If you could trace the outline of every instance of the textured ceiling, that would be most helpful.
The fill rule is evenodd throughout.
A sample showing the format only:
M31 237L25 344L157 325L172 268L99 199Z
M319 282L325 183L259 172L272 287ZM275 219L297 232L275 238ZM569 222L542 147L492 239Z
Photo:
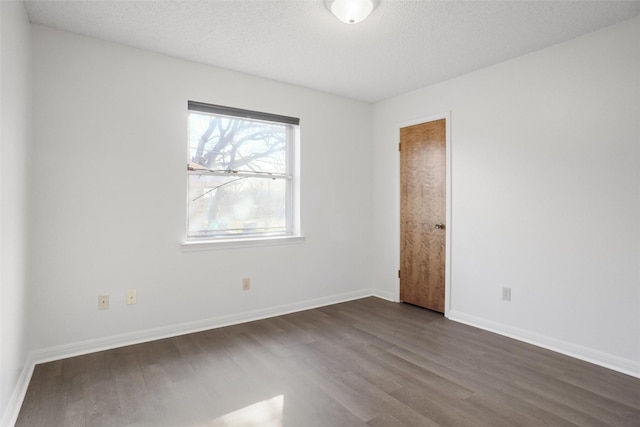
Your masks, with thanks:
M345 25L330 14L323 0L97 1L48 1L24 1L31 22L191 60L311 88L369 102L375 102L415 89L436 83L552 45L640 15L640 1L423 1L381 0L368 19L357 25Z

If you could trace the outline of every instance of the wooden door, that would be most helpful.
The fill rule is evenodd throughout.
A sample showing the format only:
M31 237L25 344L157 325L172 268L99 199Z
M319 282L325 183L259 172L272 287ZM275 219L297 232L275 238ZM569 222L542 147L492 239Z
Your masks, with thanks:
M444 313L445 295L445 229L446 207L446 181L445 177L446 159L446 150L445 119L441 119L400 129L400 181L401 185L400 224L401 249L400 260L400 297L402 301Z

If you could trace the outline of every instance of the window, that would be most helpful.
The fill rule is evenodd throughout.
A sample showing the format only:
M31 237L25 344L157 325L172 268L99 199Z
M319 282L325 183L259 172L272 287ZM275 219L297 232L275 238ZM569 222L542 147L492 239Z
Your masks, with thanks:
M187 242L282 236L296 235L296 220L294 194L295 157L294 152L300 119L189 101L188 106L189 147L187 171L188 177L188 213Z

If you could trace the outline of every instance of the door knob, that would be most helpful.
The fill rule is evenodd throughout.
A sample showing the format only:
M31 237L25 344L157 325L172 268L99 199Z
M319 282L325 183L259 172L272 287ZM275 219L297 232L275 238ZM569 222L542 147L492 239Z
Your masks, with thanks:
M445 229L445 225L443 224L436 224L435 227L437 229L445 230L443 229Z

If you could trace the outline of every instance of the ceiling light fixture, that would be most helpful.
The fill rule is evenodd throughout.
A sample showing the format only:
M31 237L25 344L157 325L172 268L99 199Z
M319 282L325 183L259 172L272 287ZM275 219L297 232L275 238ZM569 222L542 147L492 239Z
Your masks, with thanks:
M374 8L374 4L373 0L326 0L326 3L331 12L341 21L348 24L355 24L360 22L367 18L373 9Z

